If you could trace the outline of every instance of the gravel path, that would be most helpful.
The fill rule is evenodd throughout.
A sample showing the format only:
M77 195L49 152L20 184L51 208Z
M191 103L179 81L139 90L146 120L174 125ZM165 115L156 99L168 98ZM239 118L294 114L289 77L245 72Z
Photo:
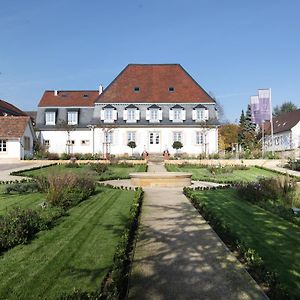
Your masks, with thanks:
M135 252L130 282L129 299L211 299L215 300L224 299L267 299L257 284L223 243L212 229L198 213L183 194L181 188L144 188L145 195L141 220L141 226ZM149 170L153 172L157 171L161 172L163 166L154 164L149 166ZM203 187L206 183L201 183Z

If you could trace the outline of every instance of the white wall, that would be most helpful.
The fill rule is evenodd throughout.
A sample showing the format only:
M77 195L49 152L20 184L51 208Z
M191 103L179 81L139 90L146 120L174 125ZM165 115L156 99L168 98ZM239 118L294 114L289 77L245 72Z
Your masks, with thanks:
M33 155L33 139L34 139L32 131L29 124L28 123L25 129L23 137L21 139L21 143L24 147L24 136L26 136L30 138L30 149L28 150L24 150L24 149L21 145L20 158L23 159L24 159L25 155L27 157L32 157Z
M177 151L172 148L174 131L182 133L182 139L183 147L180 151L181 153L198 154L206 152L210 154L218 152L218 135L217 128L187 128L185 127L171 128L151 127L139 128L118 128L112 129L113 135L113 142L110 146L110 153L122 155L126 153L131 154L131 150L127 145L127 133L133 130L136 134L136 147L133 153L140 154L145 150L150 153L161 153L165 150L168 149L170 153L174 153ZM93 153L93 130L77 130L70 133L70 139L75 141L74 145L71 149L72 153ZM56 153L63 153L67 152L66 142L67 140L67 133L64 131L42 131L42 136L44 140L49 140L50 142L49 152ZM94 131L94 153L103 153L104 133L101 128L96 128ZM196 131L202 131L206 137L206 143L202 145L196 145ZM150 132L154 132L159 134L159 144L150 145L149 136ZM82 145L80 140L88 140L90 145Z
M0 159L12 158L19 159L21 158L21 148L20 144L19 139L15 139L11 140L7 140L7 151L5 152L0 152Z

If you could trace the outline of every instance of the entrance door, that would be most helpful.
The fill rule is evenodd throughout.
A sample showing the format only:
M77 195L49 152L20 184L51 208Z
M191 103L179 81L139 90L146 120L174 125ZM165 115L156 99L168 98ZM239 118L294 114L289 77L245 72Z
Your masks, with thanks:
M154 153L161 152L161 149L160 132L154 131L153 132L149 132L149 152Z

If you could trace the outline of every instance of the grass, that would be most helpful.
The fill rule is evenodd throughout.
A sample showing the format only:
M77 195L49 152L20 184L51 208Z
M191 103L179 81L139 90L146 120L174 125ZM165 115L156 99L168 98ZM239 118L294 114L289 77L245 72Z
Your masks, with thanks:
M300 298L300 230L299 226L293 224L255 205L238 199L236 192L233 189L221 190L196 191L197 201L207 206L206 207L213 215L222 220L237 237L241 241L248 247L256 250L258 254L262 257L269 269L277 272L281 281L288 289L289 293L297 299Z
M3 191L0 191L0 215L4 215L5 214L10 210L15 207L28 208L37 208L39 204L45 201L44 195L40 193L17 194L4 194Z
M128 220L128 215L133 198L135 192L118 190L101 187L98 193L69 211L69 216L63 218L59 224L51 230L40 232L30 244L18 246L2 255L0 259L0 299L7 299L57 299L64 293L71 293L74 288L86 291L94 291L100 288L103 279L112 265L115 248Z
M193 180L205 181L231 183L235 183L243 181L245 182L256 181L260 177L273 177L278 175L276 173L268 170L264 170L256 167L251 167L247 170L235 170L231 173L227 173L212 175L210 171L205 168L194 165L183 166L178 165L174 165L168 164L170 165L166 165L167 170L171 172L189 172L193 174L192 177Z
M129 178L129 174L135 172L144 172L146 169L146 165L135 165L132 167L123 167L116 165L110 165L108 170L101 175L99 175L87 165L82 165L78 168L67 168L63 165L56 165L33 170L24 171L20 174L23 176L35 177L40 176L48 176L49 174L68 173L73 173L81 175L85 175L88 174L97 180L106 180L119 178L121 179L125 179Z

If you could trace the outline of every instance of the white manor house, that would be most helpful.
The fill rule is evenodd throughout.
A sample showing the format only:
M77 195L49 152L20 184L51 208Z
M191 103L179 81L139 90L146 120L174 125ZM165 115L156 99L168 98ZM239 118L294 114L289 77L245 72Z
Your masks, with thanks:
M39 131L39 140L53 153L108 153L121 156L131 153L131 149L127 146L129 141L135 141L136 145L133 153L140 154L145 151L149 153L161 153L167 149L171 154L176 152L172 147L173 141L179 141L184 145L180 152L192 155L198 155L202 153L210 154L218 152L217 112L215 100L178 64L129 64L111 83L105 90L100 86L99 90L75 91L45 91L39 103L36 124Z

